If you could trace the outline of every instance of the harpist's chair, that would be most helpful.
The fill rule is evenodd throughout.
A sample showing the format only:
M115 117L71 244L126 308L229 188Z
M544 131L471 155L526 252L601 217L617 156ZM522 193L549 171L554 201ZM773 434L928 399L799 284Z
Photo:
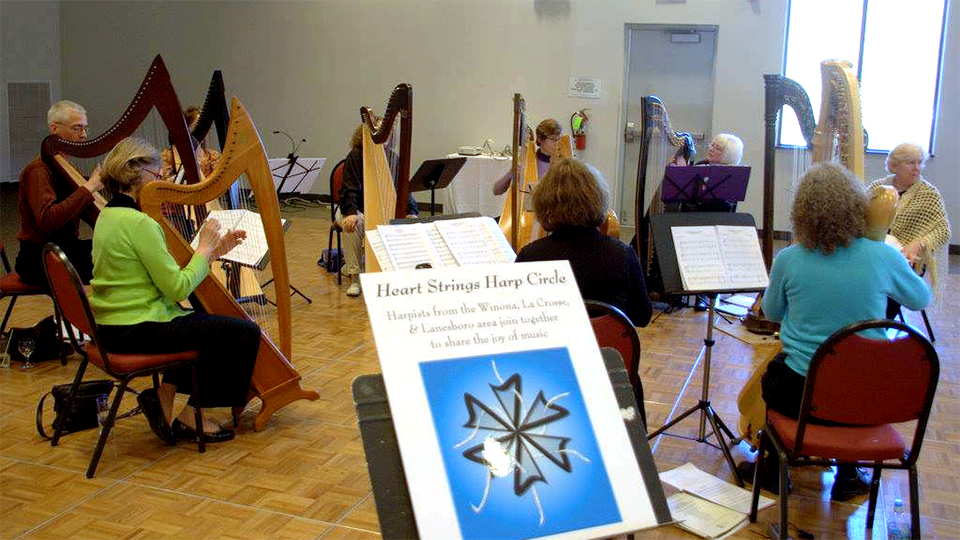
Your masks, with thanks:
M130 382L137 377L152 376L155 387L158 383L158 373L170 368L189 367L191 371L194 395L199 401L195 364L199 354L195 350L164 354L109 354L102 348L98 328L80 279L73 266L59 247L49 242L43 249L44 266L55 304L68 322L90 337L91 341L79 344L72 331L68 331L71 341L82 357L70 393L63 411L72 410L72 405L89 361L120 382L107 417L103 423L95 449L86 473L87 478L93 477L110 431L115 421L120 403ZM51 444L57 446L64 422L56 421ZM201 408L195 407L195 421L197 426L203 425ZM205 452L203 437L198 435L199 452Z
M616 307L599 301L584 300L599 347L608 347L616 349L620 354L632 386L639 413L645 429L647 425L642 385L639 374L641 347L640 339L636 329L626 315Z
M878 319L853 324L840 329L821 344L812 358L807 376L798 419L792 419L768 408L765 427L759 433L759 457L767 450L776 452L779 458L780 500L779 538L787 539L788 467L793 466L849 464L873 469L866 525L872 529L882 469L904 469L908 471L913 538L920 538L919 482L916 466L939 376L939 357L928 340L913 328L895 321ZM755 467L750 522L756 522L762 467ZM909 448L893 424L915 421L916 426ZM883 339L861 334L865 330L885 332ZM824 426L816 421L831 423Z
M330 175L330 192L332 201L331 208L331 223L328 236L328 253L332 257L337 257L336 264L338 265L337 274L338 285L342 283L342 275L341 271L342 265L341 235L343 231L342 227L336 222L336 213L339 207L339 194L342 182L342 174L346 159L342 159L333 168ZM336 234L337 246L337 255L333 255L333 240L334 234Z
M4 244L0 241L0 260L3 266L3 274L0 278L0 299L10 297L10 302L0 325L0 335L3 335L17 299L22 296L51 296L50 290L46 286L25 284L18 274L11 267L4 248ZM63 339L60 315L54 302L54 313L58 329L58 342L62 343ZM60 352L62 366L67 364L66 353L61 345Z

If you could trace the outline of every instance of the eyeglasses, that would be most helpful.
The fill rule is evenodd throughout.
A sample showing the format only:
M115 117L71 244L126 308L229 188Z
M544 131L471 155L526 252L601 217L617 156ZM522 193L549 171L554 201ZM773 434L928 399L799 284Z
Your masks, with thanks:
M80 124L68 125L61 122L54 122L57 124L62 126L67 127L73 132L77 134L83 134L87 133L89 129L89 125Z
M544 139L549 140L555 142L555 143L560 141L561 137L559 136L555 137L547 137Z
M150 174L157 180L159 180L163 178L163 176L160 172L154 171L145 167L144 167L140 169L142 172L146 172Z

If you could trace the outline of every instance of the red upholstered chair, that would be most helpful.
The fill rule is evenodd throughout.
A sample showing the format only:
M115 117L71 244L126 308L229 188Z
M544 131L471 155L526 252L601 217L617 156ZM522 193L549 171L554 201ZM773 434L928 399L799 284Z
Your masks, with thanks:
M639 375L639 368L641 348L640 339L636 329L626 315L616 307L599 301L584 300L599 347L612 347L620 353L634 391L634 395L643 424L646 429L646 417L642 385Z
M331 207L331 223L328 236L328 252L332 257L333 249L333 240L334 234L336 234L337 246L337 253L339 254L337 274L338 285L342 283L342 275L341 271L342 265L341 235L343 231L342 227L336 222L336 213L339 207L339 194L342 182L342 174L346 159L342 159L333 168L330 175L330 190L332 202Z
M53 244L47 244L43 251L44 265L55 303L65 319L71 324L90 337L91 341L79 345L72 331L68 331L69 337L82 356L66 406L61 410L70 410L89 360L119 382L108 416L104 422L90 463L86 472L87 479L93 477L105 444L116 418L119 405L130 382L136 377L153 376L154 387L158 385L158 374L167 369L184 366L189 367L192 375L194 397L199 395L195 366L199 354L195 350L164 354L119 354L109 353L102 348L97 326L84 289L76 271L60 248ZM60 439L63 423L57 419L51 445L56 446ZM195 419L197 427L203 425L201 409L197 406ZM205 452L203 437L198 436L199 452Z
M904 469L908 471L913 538L920 538L919 486L916 465L939 376L938 355L929 341L912 327L890 320L873 320L853 324L839 330L822 343L811 360L798 419L792 419L768 408L766 426L760 432L759 457L766 449L778 453L780 466L780 538L787 538L787 475L789 466L849 464L873 469L866 528L872 528L881 473L883 469ZM763 467L756 466L750 521L755 522ZM916 427L909 447L892 424L915 421ZM817 421L832 423L828 425L812 423Z
M22 296L51 296L49 290L46 286L32 285L24 283L16 272L12 270L4 248L4 244L0 241L0 260L3 266L3 274L0 278L0 299L10 297L10 302L0 325L0 336L5 330L17 299ZM59 341L63 342L61 319L54 302L54 313L58 328ZM61 346L61 365L67 365L66 353Z

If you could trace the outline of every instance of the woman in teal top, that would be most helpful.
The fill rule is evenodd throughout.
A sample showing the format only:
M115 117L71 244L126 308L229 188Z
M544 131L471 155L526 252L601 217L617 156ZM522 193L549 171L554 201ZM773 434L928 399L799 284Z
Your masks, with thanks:
M167 250L163 231L158 223L140 210L137 201L142 186L159 178L160 161L156 150L143 140L128 138L118 143L105 158L102 169L104 186L114 194L110 202L100 215L93 236L93 277L91 284L90 303L98 322L101 338L108 351L119 353L166 353L196 349L201 357L196 369L202 404L191 397L177 418L172 420L175 393L192 394L190 372L183 369L165 371L161 388L142 391L138 399L155 433L168 444L175 444L178 439L196 439L193 407L237 407L245 405L260 341L259 327L249 320L186 311L179 306L208 274L211 262L237 246L247 235L242 231L219 232L219 224L212 219L200 230L197 250L183 269ZM204 436L209 443L233 439L233 431L221 428L214 422L205 419Z
M808 170L801 179L791 210L791 217L796 243L779 252L772 266L769 285L763 299L763 311L770 320L781 322L780 338L784 352L771 362L761 381L763 398L768 408L794 418L798 417L806 376L811 359L818 346L837 330L852 323L870 319L884 318L888 296L911 309L920 310L932 299L929 287L909 266L905 258L892 246L865 238L868 195L859 180L845 168L834 164L819 164ZM854 467L840 465L831 495L834 500L846 500L870 490L864 474ZM777 471L774 454L772 459L764 459L766 470ZM777 473L763 475L773 480Z

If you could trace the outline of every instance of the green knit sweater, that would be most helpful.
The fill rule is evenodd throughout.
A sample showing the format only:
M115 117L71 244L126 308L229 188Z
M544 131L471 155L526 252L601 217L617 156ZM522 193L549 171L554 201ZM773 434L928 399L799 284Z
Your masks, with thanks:
M93 278L91 285L90 303L99 325L132 325L144 322L167 322L188 312L177 304L186 298L209 273L209 265L204 257L195 254L183 269L167 250L163 232L159 224L150 217L137 209L131 198L120 195L115 197L101 213L95 227L93 238Z

